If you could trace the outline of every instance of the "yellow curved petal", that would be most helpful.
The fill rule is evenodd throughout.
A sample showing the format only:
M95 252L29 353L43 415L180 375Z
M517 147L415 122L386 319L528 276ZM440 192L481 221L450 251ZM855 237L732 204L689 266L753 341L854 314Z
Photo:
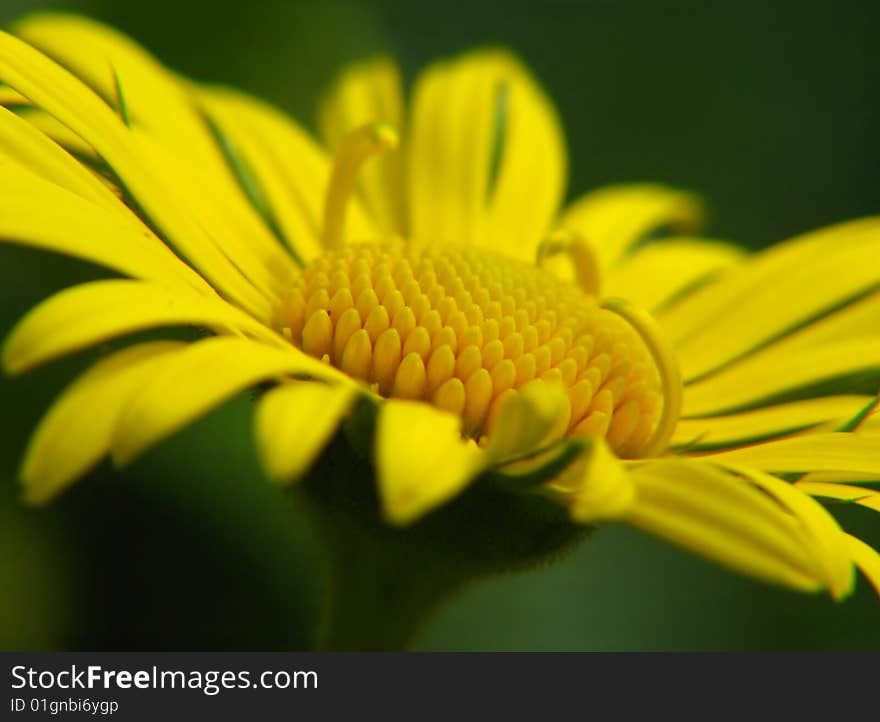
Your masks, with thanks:
M158 240L147 228L87 201L73 193L42 179L16 164L0 165L0 242L15 243L71 256L102 265L129 276L171 283L178 281L200 290L210 291L208 284Z
M123 101L128 122L145 130L157 141L176 155L204 167L207 175L223 177L233 190L236 186L221 153L183 83L137 43L120 31L84 16L55 12L43 12L30 15L13 26L14 33L69 70L97 92L112 107L120 114Z
M851 535L846 534L845 539L849 553L853 561L859 569L873 586L880 596L880 554L870 546L861 540Z
M776 405L744 412L718 416L679 420L671 442L671 447L679 449L681 453L698 452L730 446L756 443L777 436L787 435L819 427L826 431L831 430L855 415L870 401L871 397L858 395L824 397Z
M60 292L38 305L22 318L10 333L3 345L2 360L7 373L21 373L49 360L123 334L165 326L203 326L223 332L243 333L273 345L287 347L286 342L272 331L220 298L196 294L183 289L130 280L106 280L83 284Z
M416 244L473 243L533 262L538 244L549 229L563 195L566 178L566 159L563 135L553 106L517 59L500 50L480 50L432 66L419 77L414 92L409 141L408 174L411 236Z
M262 461L270 477L281 483L290 483L299 480L308 470L332 437L357 395L357 389L351 385L332 385L315 382L292 382L278 387L266 393L260 401L256 414L255 425L256 438Z
M799 519L813 543L813 549L816 560L821 563L825 576L825 584L835 599L840 599L846 596L852 591L854 580L853 570L846 547L844 533L834 518L821 504L789 483L770 475L749 467L726 463L726 468L742 476L773 497Z
M838 234L829 233L823 249L786 265L771 275L761 274L762 262L756 261L752 274L761 277L760 283L754 282L738 296L704 328L677 344L686 379L703 377L728 363L791 333L809 335L811 322L817 315L834 308L869 289L876 289L880 283L880 266L877 262L877 249L880 242L880 223L868 226L842 226ZM775 344L769 351L776 351Z
M324 98L319 111L318 122L322 137L332 152L338 152L345 136L354 129L371 122L380 121L391 126L404 138L404 101L402 83L397 65L389 58L379 57L357 63L347 68ZM407 234L404 185L404 151L399 147L394 152L384 153L373 159L359 171L359 186L367 207L382 230L388 233Z
M43 110L32 106L16 109L16 115L25 121L31 126L73 155L87 159L93 163L99 162L100 158L92 147L69 129Z
M616 264L632 246L658 230L671 229L682 232L696 231L702 222L703 210L697 197L689 193L654 184L627 184L604 187L580 197L564 213L558 225L582 236L594 249L602 276Z
M119 464L127 463L151 446L173 433L234 395L260 382L277 377L299 375L343 383L351 383L348 379L330 367L292 348L282 349L241 338L219 337L193 343L163 366L160 372L152 377L131 400L117 426L112 445L113 458Z
M26 168L35 174L62 187L111 212L131 218L131 213L109 189L64 150L30 123L0 106L0 159L6 158Z
M779 402L829 381L857 374L876 375L880 369L880 338L859 338L843 341L835 345L804 349L794 353L769 351L748 358L703 380L685 385L683 415L692 417L724 414Z
M254 209L249 205L230 202L225 187L201 168L182 163L163 149L153 144L151 139L133 129L132 134L149 160L163 193L161 200L162 212L175 223L182 221L205 235L205 239L220 253L225 265L237 271L260 294L276 301L291 285L297 271L296 263L290 255L270 233ZM262 319L271 317L261 313Z
M144 343L118 352L96 364L63 392L43 418L33 434L26 453L21 473L27 500L33 503L41 503L50 499L97 463L108 453L115 426L131 396L174 354L186 345L174 342Z
M796 482L795 486L806 494L857 504L880 512L880 492L869 489L844 484L816 482L805 480Z
M248 165L285 240L300 258L307 261L321 253L321 228L325 192L330 176L332 159L305 131L269 105L231 89L211 87L195 89L205 110ZM347 216L348 235L358 241L376 237L375 229L356 199L351 201Z
M457 416L441 411L424 403L392 400L381 404L377 422L375 446L379 493L384 515L389 522L399 525L409 524L462 491L484 466L484 455L472 441L461 439L461 420Z
M280 250L269 232L244 195L187 84L179 79L136 43L119 31L82 16L48 12L29 16L15 26L16 34L59 62L99 93L134 130L147 135L175 161L173 170L165 175L164 182L180 180L191 205L204 197L210 208L198 214L200 222L215 237L234 263L259 284L272 282L252 266L248 266L249 255L261 255L269 268L282 269L291 262ZM250 253L233 253L231 247L241 235L246 237ZM223 220L212 227L211 222L215 217ZM188 173L197 168L199 173Z
M880 436L836 432L804 435L707 455L702 458L718 463L740 465L775 473L837 472L870 475L880 479ZM843 480L853 480L845 476L839 476Z
M27 98L17 91L10 87L2 84L0 84L0 106L8 107L15 106L26 106L30 104Z
M703 283L738 265L747 255L743 249L724 242L682 237L656 241L634 251L609 270L603 282L603 294L625 298L636 305L655 312Z
M595 439L590 441L584 453L550 486L568 492L563 498L568 507L572 520L577 523L586 524L601 520L617 519L623 516L636 502L636 488L623 465L610 449L604 439Z
M822 228L773 246L750 257L749 263L700 289L683 302L665 312L662 319L672 338L682 346L693 344L698 348L696 340L700 333L712 327L716 320L731 310L735 312L743 298L758 289L776 289L776 283L784 282L787 275L802 265L812 267L823 262L832 253L837 253L851 246L870 242L880 231L880 218L865 218ZM798 299L810 304L809 298Z
M525 385L517 394L512 394L500 403L494 418L490 420L490 428L486 450L488 457L500 464L509 464L505 469L506 473L517 474L516 464L510 464L509 458L530 453L552 441L558 440L567 429L570 412L570 401L563 385L537 380Z
M814 591L827 585L828 581L815 555L815 547L799 520L749 483L704 463L680 460L659 460L631 466L629 475L636 487L636 502L622 519L650 533L737 571L763 580L806 591Z
M94 147L117 174L148 216L163 229L174 244L218 289L259 317L267 319L271 316L271 302L240 272L236 262L254 261L245 257L231 260L229 255L242 248L243 240L227 233L223 241L233 240L227 249L200 224L206 217L211 220L215 229L223 227L220 219L228 208L221 203L200 218L190 210L189 203L202 190L199 182L189 187L191 199L169 190L182 183L180 176L189 177L194 173L185 163L175 163L168 151L144 134L128 128L118 114L78 79L27 44L5 32L0 32L0 79L24 94L36 105L44 109ZM257 232L254 249L265 249ZM216 186L211 181L204 181L208 190ZM205 210L203 201L196 210Z

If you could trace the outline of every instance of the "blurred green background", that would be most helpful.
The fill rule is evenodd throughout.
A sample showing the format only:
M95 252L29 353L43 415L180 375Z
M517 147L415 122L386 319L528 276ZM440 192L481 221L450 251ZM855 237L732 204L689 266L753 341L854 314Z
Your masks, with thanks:
M876 3L585 1L440 3L249 0L82 0L71 2L0 0L0 24L37 8L75 9L115 24L136 37L169 65L198 79L229 82L267 98L310 125L317 95L346 61L383 50L396 55L409 78L428 60L482 43L512 46L535 69L558 105L568 133L574 193L611 181L656 180L695 189L709 199L712 235L759 247L816 226L880 210L880 57L875 42L880 12ZM303 649L319 585L318 548L292 502L262 478L251 442L252 402L247 396L233 401L119 473L103 466L46 509L27 509L19 503L15 475L28 434L55 394L88 359L74 357L0 386L0 649ZM880 605L864 583L847 604L795 595L742 579L628 529L608 527L563 562L536 573L480 583L442 610L417 640L418 649L708 650L880 649ZM96 273L68 259L0 246L0 331L49 293ZM880 519L867 510L847 509L845 523L875 545L880 544Z

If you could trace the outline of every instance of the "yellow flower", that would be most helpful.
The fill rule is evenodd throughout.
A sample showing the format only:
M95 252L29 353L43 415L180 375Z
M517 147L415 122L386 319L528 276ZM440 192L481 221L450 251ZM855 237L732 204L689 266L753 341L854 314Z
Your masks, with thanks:
M476 483L552 500L577 524L627 522L741 572L790 587L844 597L852 588L854 564L880 585L880 556L844 531L814 496L880 508L880 495L865 484L880 480L880 418L872 415L880 365L879 218L859 220L810 233L757 254L690 235L700 225L701 205L692 195L657 185L610 186L583 196L562 211L567 163L562 132L551 103L521 64L503 50L480 50L434 65L419 76L407 104L395 65L381 58L346 71L321 106L322 145L267 104L230 89L198 86L168 71L131 40L90 20L38 14L0 37L0 239L84 258L123 276L65 289L33 310L11 331L3 350L3 365L11 374L137 330L185 326L209 329L207 339L136 342L100 360L61 396L37 429L22 466L27 498L47 501L108 454L121 465L241 390L268 383L256 407L256 440L269 475L286 484L304 476L345 420L369 435L382 512L389 525L412 525Z

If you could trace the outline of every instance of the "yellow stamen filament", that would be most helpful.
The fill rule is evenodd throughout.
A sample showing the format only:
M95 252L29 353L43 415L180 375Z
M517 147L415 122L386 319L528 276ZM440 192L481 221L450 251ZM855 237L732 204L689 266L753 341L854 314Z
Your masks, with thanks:
M398 137L396 131L386 123L374 122L360 127L350 132L344 139L336 156L325 198L323 234L322 241L326 249L339 249L344 243L344 233L346 208L355 186L359 169L367 159L381 151L396 148L398 144Z
M357 245L326 252L301 272L279 310L279 326L293 344L364 382L378 395L421 400L461 416L464 433L480 441L491 434L505 399L531 383L553 382L565 387L570 404L559 420L559 434L603 436L620 456L635 457L662 446L668 438L680 405L680 386L672 358L648 316L611 300L604 307L574 284L562 283L547 271L483 251L460 249L415 252L389 246Z
M558 229L539 247L538 258L539 263L543 265L555 258L563 257L570 262L575 280L584 292L594 296L599 294L599 287L600 273L597 259L589 243L576 231L568 229Z
M649 351L659 372L662 384L663 410L655 429L640 451L643 456L657 455L668 444L680 416L683 395L680 369L675 355L663 336L655 320L646 312L621 299L607 299L603 302L602 307L617 314L628 322L641 337Z

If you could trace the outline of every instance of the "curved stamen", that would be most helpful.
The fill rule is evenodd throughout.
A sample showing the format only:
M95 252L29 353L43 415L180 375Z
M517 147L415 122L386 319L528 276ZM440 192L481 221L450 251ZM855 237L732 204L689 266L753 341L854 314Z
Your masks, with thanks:
M573 268L575 281L585 293L595 296L599 295L600 275L598 262L591 246L581 234L569 229L558 229L551 234L541 245L538 250L538 264L543 266L547 260L564 253Z
M652 434L646 441L638 456L643 457L655 456L664 450L672 436L680 415L683 396L681 374L675 354L663 335L657 323L651 315L622 299L610 298L602 301L601 307L616 314L629 323L642 339L653 359L660 375L663 393L663 407L662 414Z
M359 168L367 159L381 151L395 148L398 144L398 135L390 125L382 122L374 122L359 127L349 133L343 140L335 159L325 198L324 217L322 241L324 246L329 249L341 248L344 242L345 215L348 201L354 189Z

